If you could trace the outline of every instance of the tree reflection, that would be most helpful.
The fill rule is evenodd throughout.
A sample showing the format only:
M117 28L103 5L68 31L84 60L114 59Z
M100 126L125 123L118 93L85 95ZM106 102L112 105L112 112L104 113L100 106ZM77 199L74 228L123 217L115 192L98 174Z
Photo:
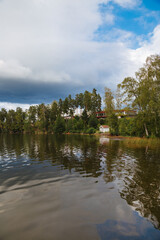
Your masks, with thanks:
M116 185L120 193L120 196L127 201L128 204L131 205L134 210L138 211L140 215L149 219L153 223L156 228L160 229L160 180L159 176L160 172L160 162L159 155L160 153L158 149L150 150L146 151L146 148L130 148L126 147L124 143L119 141L111 141L106 147L106 168L104 172L104 178L107 183L113 181Z
M15 158L18 163L19 158L27 158L30 165L33 165L43 163L47 163L53 166L57 166L58 165L62 167L62 169L69 169L69 171L74 170L74 171L89 174L94 177L98 177L102 174L101 169L100 161L101 157L101 152L98 151L99 145L99 139L88 136L68 136L60 135L56 136L52 135L5 135L0 137L0 153L3 159L6 157L11 159ZM12 164L14 162L9 161L5 163ZM19 160L19 165L21 162Z
M132 174L124 179L124 186L120 193L122 198L124 198L127 202L129 204L144 217L148 218L153 223L156 228L160 229L160 177L159 179L160 170L159 153L155 150L150 151L146 154L145 149L135 149L134 154L132 157L135 158L134 166L134 170Z
M112 183L118 190L121 197L127 201L127 203L141 215L147 218L153 223L156 228L160 229L160 157L159 159L160 150L156 149L152 150L143 148L131 147L126 146L122 141L109 141L105 144L100 143L99 138L95 137L76 135L71 136L65 135L58 136L50 135L0 135L0 159L1 163L0 168L1 172L0 179L2 186L4 183L11 186L15 184L15 181L21 184L26 182L30 179L45 179L47 174L47 178L53 178L54 173L61 175L66 173L65 171L80 173L84 177L91 176L95 178L102 176L106 183Z

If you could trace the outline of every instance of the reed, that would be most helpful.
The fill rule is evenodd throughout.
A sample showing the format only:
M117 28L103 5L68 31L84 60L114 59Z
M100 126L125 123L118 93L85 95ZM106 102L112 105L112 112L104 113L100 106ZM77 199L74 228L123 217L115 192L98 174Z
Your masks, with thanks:
M158 138L145 138L131 137L127 137L129 138L124 138L124 141L123 142L128 145L133 145L137 147L147 146L150 147L156 147L160 146L160 139Z

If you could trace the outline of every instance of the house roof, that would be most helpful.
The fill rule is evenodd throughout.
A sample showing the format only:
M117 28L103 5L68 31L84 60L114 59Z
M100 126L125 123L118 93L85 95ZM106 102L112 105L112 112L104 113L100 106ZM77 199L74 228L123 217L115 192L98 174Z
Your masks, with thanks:
M102 125L99 127L105 128L109 128L109 126L107 125Z

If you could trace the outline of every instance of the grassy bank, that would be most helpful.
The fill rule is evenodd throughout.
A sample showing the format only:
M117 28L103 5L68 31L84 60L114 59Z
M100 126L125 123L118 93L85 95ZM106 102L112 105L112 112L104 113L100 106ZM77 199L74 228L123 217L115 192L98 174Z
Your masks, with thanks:
M154 147L152 146L156 147L160 146L160 139L158 138L153 138L155 139L150 138L146 138L132 137L123 137L124 142L125 144L130 146L133 145L137 147L147 146L150 147Z

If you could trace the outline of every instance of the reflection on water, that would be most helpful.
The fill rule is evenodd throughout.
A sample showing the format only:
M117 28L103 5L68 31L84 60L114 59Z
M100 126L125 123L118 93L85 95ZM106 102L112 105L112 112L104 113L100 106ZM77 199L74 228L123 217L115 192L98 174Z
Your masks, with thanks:
M128 147L121 141L95 137L73 135L75 136L31 135L0 135L0 239L65 239L84 239L134 239L138 240L143 239L160 239L160 156L160 149L156 149Z
M135 216L136 224L128 223L126 222L113 220L109 220L102 224L98 225L98 229L99 235L100 235L102 240L110 239L127 240L139 240L156 239L158 240L160 236L158 230L157 232L153 229L151 225L147 223L144 219L137 217L139 216L135 214Z

